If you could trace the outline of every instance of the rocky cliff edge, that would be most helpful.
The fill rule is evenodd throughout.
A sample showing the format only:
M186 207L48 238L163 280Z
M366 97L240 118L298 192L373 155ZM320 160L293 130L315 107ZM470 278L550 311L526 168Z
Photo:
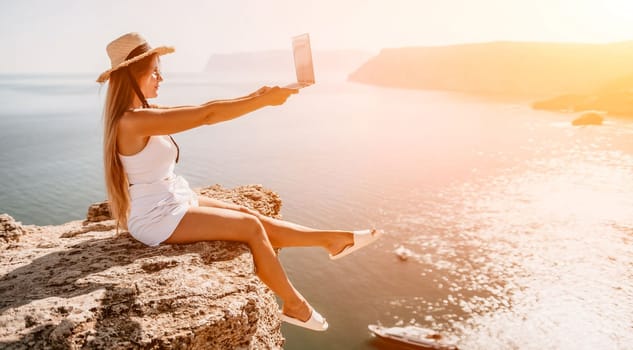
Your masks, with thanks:
M234 242L215 241L183 245L162 245L153 249L136 241L126 232L116 234L104 202L90 206L87 220L70 222L57 226L21 225L6 214L0 215L0 348L11 349L279 349L283 343L274 295L256 277L250 251L246 245ZM278 217L282 202L276 194L257 185L244 186L228 190L217 185L200 189L199 193L210 197L233 202L255 209L266 215Z

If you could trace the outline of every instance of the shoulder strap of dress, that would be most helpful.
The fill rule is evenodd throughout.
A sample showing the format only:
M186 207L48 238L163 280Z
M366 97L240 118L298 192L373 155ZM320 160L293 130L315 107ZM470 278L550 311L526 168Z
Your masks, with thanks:
M175 162L178 163L179 159L179 153L180 153L178 144L175 141L171 135L168 135L171 140L176 147L177 151L177 156Z

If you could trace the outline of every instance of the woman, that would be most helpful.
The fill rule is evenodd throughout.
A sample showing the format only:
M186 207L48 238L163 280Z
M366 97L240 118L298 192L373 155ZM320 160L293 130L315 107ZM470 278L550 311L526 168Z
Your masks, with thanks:
M325 331L328 326L326 320L308 304L304 298L290 283L274 251L274 248L312 246L320 246L328 251L331 259L338 259L376 240L379 235L375 230L353 231L332 231L318 230L267 217L245 207L195 195L186 180L172 171L179 158L179 147L169 135L205 125L209 125L233 119L267 106L279 106L298 90L275 87L264 87L249 95L235 99L213 101L197 106L163 107L149 105L146 99L156 97L162 78L159 68L159 56L173 52L172 47L151 48L138 33L128 33L112 41L106 48L112 67L98 77L97 82L109 81L104 113L104 163L106 184L111 212L119 225L127 229L134 238L149 246L216 240L238 241L246 243L251 249L258 277L282 299L284 305L279 315L283 321L313 330Z

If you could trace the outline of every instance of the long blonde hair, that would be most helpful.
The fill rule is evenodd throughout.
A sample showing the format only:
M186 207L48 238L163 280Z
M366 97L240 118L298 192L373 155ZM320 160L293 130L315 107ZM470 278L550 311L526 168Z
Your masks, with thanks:
M129 182L118 155L118 147L117 142L119 121L124 114L132 105L135 95L133 85L143 75L148 73L152 68L152 63L157 55L153 54L123 68L113 71L110 75L103 116L104 128L103 146L104 158L105 181L111 215L117 222L117 235L119 226L127 230L127 222L130 206L130 199L128 190ZM140 99L145 104L144 98ZM135 78L135 82L130 81Z

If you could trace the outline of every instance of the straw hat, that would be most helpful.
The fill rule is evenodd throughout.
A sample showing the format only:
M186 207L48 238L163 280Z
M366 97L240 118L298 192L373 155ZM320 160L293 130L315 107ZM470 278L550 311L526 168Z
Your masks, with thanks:
M154 53L161 55L172 53L175 51L173 47L167 46L162 46L155 48L151 48L143 37L137 33L127 33L109 43L106 48L107 53L111 61L111 68L100 75L96 81L102 83L108 80L112 72L120 68L140 60ZM128 57L132 54L132 57Z

